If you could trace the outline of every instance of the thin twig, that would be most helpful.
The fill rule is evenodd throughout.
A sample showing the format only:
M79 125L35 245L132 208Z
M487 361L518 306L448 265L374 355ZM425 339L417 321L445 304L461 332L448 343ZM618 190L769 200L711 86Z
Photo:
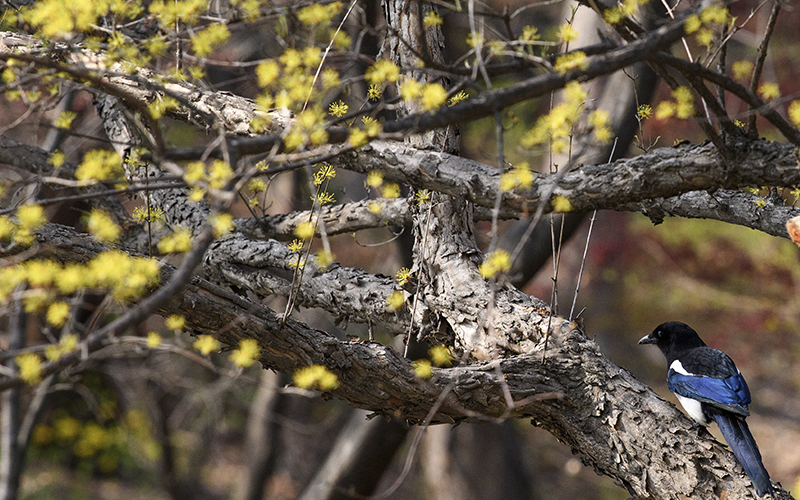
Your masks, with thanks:
M364 497L367 500L380 500L388 497L396 491L402 484L408 475L410 471L416 451L426 430L436 413L443 403L448 394L454 389L456 383L449 383L442 391L434 404L429 411L421 426L415 430L414 436L407 455L402 472L394 482L384 491L372 496Z
M753 71L750 88L751 93L756 94L767 53L768 47L781 7L781 0L775 0L767 24L764 36L758 50L758 53ZM748 129L750 135L753 136L757 135L756 120L757 116L751 106L751 114L749 118Z

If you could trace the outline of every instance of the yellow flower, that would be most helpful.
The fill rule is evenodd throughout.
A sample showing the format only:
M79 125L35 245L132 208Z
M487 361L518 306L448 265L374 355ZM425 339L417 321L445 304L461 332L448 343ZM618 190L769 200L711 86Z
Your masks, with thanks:
M758 92L764 100L768 100L780 97L780 92L779 88L777 84L772 82L765 82L759 86Z
M299 252L304 246L304 242L300 240L296 239L287 245L288 250L293 253Z
M423 85L416 80L410 78L406 78L400 87L400 94L402 98L406 101L411 101L419 97L422 93Z
M796 127L800 127L800 100L795 100L788 106L788 115L791 121Z
M577 39L579 35L578 31L570 24L563 24L559 29L558 36L561 41L567 43L573 41Z
M19 369L20 378L31 386L40 382L43 368L43 365L41 359L37 354L31 353L24 353L19 355L14 359Z
M334 390L339 386L338 377L324 366L318 365L313 365L299 369L295 372L293 378L293 382L295 386L306 389L310 389L317 388L324 391Z
M659 103L656 109L655 115L656 119L663 119L668 118L674 116L676 109L676 104L671 101L663 101Z
M561 56L556 59L554 66L554 70L560 73L565 73L577 68L582 70L588 68L587 54L581 51L577 51L572 53Z
M442 345L437 345L430 349L428 353L431 359L436 366L450 366L452 362L455 358L451 352L446 346Z
M317 268L323 270L328 268L334 261L334 255L329 251L324 249L319 251L315 255L315 264Z
M646 104L641 104L637 109L637 116L642 120L649 118L652 114L652 108L650 105Z
M395 290L387 299L387 309L389 312L393 312L402 308L405 302L405 296L404 292L399 290Z
M736 80L744 80L751 76L754 64L750 61L745 60L741 60L733 63L731 69Z
M372 171L367 174L365 184L370 187L375 188L380 187L383 182L383 173L376 171Z
M371 84L368 89L367 95L369 99L375 101L379 100L382 96L382 91L381 87L377 84Z
M210 335L200 335L193 345L194 349L198 351L202 354L206 356L212 352L217 351L221 348L221 343L216 339Z
M78 336L75 334L70 334L61 338L57 345L49 345L45 350L45 356L48 361L56 361L62 357L63 355L75 350L78 344Z
M17 210L17 217L19 221L19 228L30 232L34 231L41 227L46 221L44 210L40 205L27 204L20 206Z
M164 236L158 243L158 249L162 254L171 253L180 253L189 251L191 249L192 241L192 237L191 233L187 228L179 227L172 232L174 233Z
M501 273L506 272L511 269L511 257L509 253L501 248L488 255L482 264L480 265L478 270L482 277L486 279L493 277Z
M557 195L553 197L552 203L553 209L556 212L564 213L572 211L573 207L571 201L566 197L561 195Z
M367 69L365 76L366 81L371 84L381 84L385 82L396 82L400 75L400 69L393 63L386 59L379 59L374 65Z
M401 286L405 285L410 279L413 275L410 269L403 267L396 273L395 277L395 281Z
M221 160L214 160L209 167L208 172L207 181L211 189L223 189L233 175L233 170L228 164Z
M77 116L77 113L70 111L64 111L59 114L54 123L54 127L64 129L69 129L72 123Z
M429 11L425 16L423 20L423 24L426 29L428 28L440 26L443 24L443 20L436 11Z
M387 183L382 186L381 193L384 198L394 199L400 197L400 188L398 184L394 183Z
M49 306L46 316L47 322L56 327L59 327L63 326L69 316L70 306L66 302L58 301Z
M344 115L348 112L349 106L345 103L340 100L339 101L333 102L329 106L329 113L336 117L340 117Z
M468 94L462 90L452 96L448 101L448 106L452 106L468 98Z
M432 366L430 361L426 359L421 359L413 361L412 366L414 372L417 377L423 379L430 379L433 374Z
M242 339L239 344L239 348L233 351L229 358L235 365L245 368L251 366L259 359L261 351L260 347L255 339Z
M315 232L315 225L311 222L307 221L299 223L295 228L294 231L295 236L302 240L306 240L310 239L314 236Z
M437 83L429 83L424 86L422 90L422 95L420 99L423 109L431 111L437 109L445 103L447 99L447 92L443 86Z
M112 151L100 150L92 150L85 154L83 160L76 170L75 175L76 179L81 180L98 180L100 181L122 177L123 172L122 165L122 161L118 154Z
M224 236L229 233L236 227L232 216L228 213L213 213L210 218L210 223L212 224L214 236L218 238Z
M351 128L349 132L348 141L352 147L357 149L362 147L369 143L369 137L367 133L363 130L355 128Z
M162 337L156 332L150 331L147 336L146 344L148 348L155 348L159 346L162 341Z
M109 243L115 243L120 237L122 230L111 218L107 213L99 209L92 209L86 221L86 225L90 233L96 238L101 241Z
M184 316L180 315L174 315L171 315L165 319L165 326L172 330L182 330L186 324L186 320Z
M700 17L695 14L691 14L686 20L684 27L684 29L687 34L691 34L700 29L702 24Z
M511 171L503 173L500 178L500 189L502 192L506 192L518 187L526 189L530 188L535 177L531 171L527 162L521 162L512 169Z
M54 151L48 159L48 163L54 166L53 167L57 169L61 167L66 161L66 157L64 153L60 151Z

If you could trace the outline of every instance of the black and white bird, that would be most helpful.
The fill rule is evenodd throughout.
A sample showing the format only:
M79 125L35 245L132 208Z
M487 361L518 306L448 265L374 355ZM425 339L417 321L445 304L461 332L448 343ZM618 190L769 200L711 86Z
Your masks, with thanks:
M748 406L751 401L749 389L743 377L729 356L718 350L708 347L691 327L681 322L667 322L660 325L650 334L639 340L638 344L655 344L666 357L669 368L667 379L669 390L675 393L687 413L699 424L706 426L714 419L723 436L754 485L758 496L774 492L769 476L763 465L759 450L745 420L749 413Z

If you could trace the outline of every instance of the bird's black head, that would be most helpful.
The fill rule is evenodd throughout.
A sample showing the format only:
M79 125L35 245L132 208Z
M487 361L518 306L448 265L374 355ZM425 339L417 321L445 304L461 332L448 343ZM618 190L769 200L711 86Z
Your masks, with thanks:
M653 332L639 340L638 344L653 344L658 347L670 362L675 359L683 352L689 349L706 345L692 328L681 322L666 322L655 328Z

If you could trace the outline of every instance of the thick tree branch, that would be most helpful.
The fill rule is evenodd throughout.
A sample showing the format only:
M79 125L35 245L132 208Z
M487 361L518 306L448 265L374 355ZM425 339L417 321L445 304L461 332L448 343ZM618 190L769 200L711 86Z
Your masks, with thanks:
M507 325L520 324L514 317L526 318L521 354L494 361L446 369L436 369L430 382L416 379L409 361L381 344L343 341L290 319L284 323L276 313L194 276L183 291L161 306L160 314L183 314L194 332L213 334L231 346L246 338L257 338L262 348L262 361L266 367L289 373L303 366L320 363L336 373L341 385L332 393L357 407L418 421L423 420L445 386L454 385L435 417L436 422L482 421L500 418L527 417L576 449L585 463L621 482L631 493L641 496L674 497L680 494L710 497L720 487L740 499L752 494L732 454L626 372L603 357L596 345L563 319L554 318L546 358L542 356L543 339L548 323L545 317L530 321L535 309L520 296L516 302L499 302L495 314L496 330L509 336ZM51 224L45 227L56 231L41 250L63 260L85 260L101 248L92 239ZM506 384L516 404L508 408L494 365L499 362ZM164 280L170 280L175 268L163 266ZM19 384L18 379L0 379L1 387ZM677 447L682 453L671 453Z
M657 224L668 216L711 219L743 226L762 231L773 236L788 238L785 224L788 219L800 215L800 209L785 205L782 199L776 200L769 197L763 198L740 191L717 190L712 193L704 191L697 191L670 198L660 198L619 206L619 210L641 211ZM759 207L757 203L763 200L766 205Z
M573 210L612 209L624 204L651 198L670 197L691 191L752 186L800 186L800 173L797 153L793 146L758 139L742 146L733 160L726 161L711 144L691 145L656 149L649 153L607 164L582 166L559 174L538 174L531 189L523 193L517 191L504 193L501 211L507 218L517 214L534 212L542 202L546 202L545 213L552 211L549 200L542 200L542 195L551 191L570 200ZM390 180L463 198L486 207L493 207L499 184L500 171L478 162L433 151L422 151L397 143L375 142L359 151L343 155L337 165L361 173L380 171Z

